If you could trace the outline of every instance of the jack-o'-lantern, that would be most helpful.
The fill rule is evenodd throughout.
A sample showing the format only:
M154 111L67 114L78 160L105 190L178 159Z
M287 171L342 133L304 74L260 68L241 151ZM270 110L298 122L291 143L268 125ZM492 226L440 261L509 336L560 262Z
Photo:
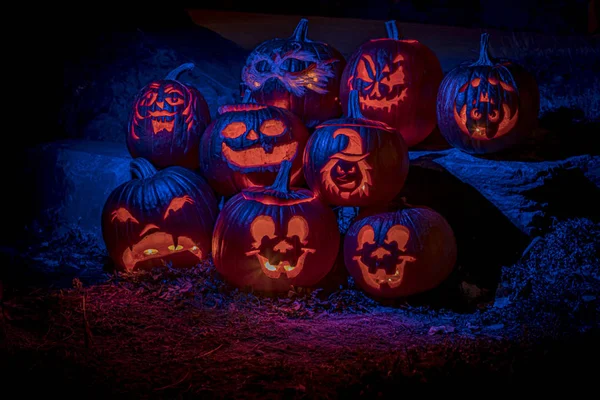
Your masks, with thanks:
M166 262L171 262L174 268L192 266L207 258L211 250L211 237L218 210L216 198L211 188L202 177L186 168L177 166L168 167L159 171L147 160L139 158L130 162L133 179L115 188L105 202L101 218L103 238L109 255L116 265L127 270L159 266Z
M357 219L350 227L344 241L344 258L347 269L359 287L373 296L379 298L399 298L423 292L434 288L446 279L454 268L457 256L456 241L453 231L443 216L428 208L413 207L391 212L370 215Z
M367 118L384 122L397 130L402 136L409 147L413 146L424 140L436 127L436 98L443 74L440 62L434 52L423 44L416 40L399 39L398 32L395 21L387 21L386 26L388 38L374 39L367 42L358 47L349 59L343 72L340 93L341 102L344 110L348 102L350 90L358 90L362 114Z
M221 195L228 196L248 187L269 185L274 181L283 161L292 161L292 185L303 183L302 168L302 155L310 133L298 117L289 111L278 107L250 103L246 103L219 106L219 114L210 124L203 135L200 146L201 171L213 188ZM244 101L249 101L249 93L245 96Z
M217 220L213 234L212 250L214 263L217 270L229 283L241 288L247 287L260 292L286 292L292 287L307 287L314 286L326 276L333 266L336 259L340 241L335 213L310 190L289 187L290 161L284 161L274 184L268 187L256 187L245 189L226 202Z
M253 98L259 103L273 105L288 109L300 117L307 127L312 128L322 121L342 115L339 99L339 90L341 74L345 66L345 60L340 52L328 44L307 39L308 20L302 19L290 38L275 38L259 44L249 55L242 71L242 80L246 88L252 91Z
M126 137L127 146L133 158L144 157L158 168L177 165L192 169L197 169L199 163L198 158L198 148L201 136L211 120L209 108L202 94L195 88L177 80L178 75L184 71L195 68L193 63L184 64L170 72L165 79L150 82L138 93L133 104Z
M407 147L402 137L398 135L394 129L381 122L365 119L360 110L358 91L354 90L350 95L347 117L340 119L327 121L317 127L309 139L304 152L304 175L310 188L320 194L326 203L333 205L350 206L369 206L387 202L394 198L401 190L407 177L409 161Z
M539 110L539 90L533 76L519 66L508 60L495 60L491 58L488 49L489 35L485 32L481 37L480 59L473 63L466 63L450 71L444 79L439 89L437 112L440 132L451 145L469 153L479 154L496 152L507 149L519 143L530 135L537 125L537 118Z

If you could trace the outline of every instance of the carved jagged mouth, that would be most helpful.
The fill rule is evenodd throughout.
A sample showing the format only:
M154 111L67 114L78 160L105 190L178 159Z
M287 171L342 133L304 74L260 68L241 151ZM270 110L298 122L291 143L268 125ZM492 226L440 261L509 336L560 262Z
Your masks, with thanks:
M264 274L270 278L279 279L283 273L288 279L295 278L302 271L306 257L310 253L315 253L315 249L305 248L301 248L302 253L295 262L292 260L281 260L276 264L271 264L268 258L265 257L260 254L260 250L255 250L247 252L246 255L250 256L252 255L256 255L257 259Z
M360 96L360 106L363 111L368 110L377 110L392 111L392 106L398 107L398 104L404 101L407 96L407 87L402 87L397 95L392 97L391 99L386 99L385 97L379 98L373 98L370 96Z
M177 253L188 252L200 260L202 257L202 253L198 246L188 237L182 236L175 238L170 234L163 232L154 232L142 238L139 242L125 250L122 257L123 264L128 270L132 270L140 262L152 259L169 256Z
M292 160L296 154L298 145L296 142L293 142L274 146L272 152L268 153L259 145L243 150L232 150L226 143L222 143L222 152L225 159L229 164L239 168L251 168L277 166L284 160Z
M396 265L391 271L383 266L373 265L367 266L362 260L362 256L354 256L353 258L358 264L365 281L369 282L377 286L386 285L393 288L399 286L402 282L406 262L412 262L416 261L415 257L403 255L398 257Z
M175 113L172 113L164 111L152 112L151 110L150 116L153 128L155 134L165 129L168 132L172 132L175 118Z

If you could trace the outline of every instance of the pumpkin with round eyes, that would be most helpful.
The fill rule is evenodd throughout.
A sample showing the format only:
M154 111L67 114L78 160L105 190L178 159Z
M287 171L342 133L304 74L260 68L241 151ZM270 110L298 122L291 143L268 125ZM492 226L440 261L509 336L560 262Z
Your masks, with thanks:
M299 116L308 128L312 128L322 121L339 116L341 112L339 97L340 78L346 61L340 52L328 44L307 39L308 19L302 19L290 38L275 38L259 44L249 55L242 71L242 80L246 88L252 91L253 98L259 103L273 105L287 109Z
M326 203L333 205L350 206L368 206L385 203L391 200L401 191L407 176L409 165L408 151L404 140L390 127L383 123L365 119L360 110L358 91L354 90L350 95L349 109L346 118L327 121L317 127L309 139L304 152L304 173L308 186L320 195Z
M350 227L344 241L344 258L347 269L359 287L376 298L400 298L423 292L434 288L447 278L454 268L457 256L456 241L453 231L443 216L428 208L414 207L392 212L373 214L358 218Z
M219 215L214 229L212 247L215 268L229 283L241 288L248 287L259 292L287 292L292 287L310 287L319 283L331 270L336 260L340 241L340 236L334 212L309 190L289 187L290 161L284 161L274 184L268 187L255 187L245 189L226 202Z
M539 92L537 84L532 76L521 67L508 60L493 60L488 51L489 35L485 32L481 37L480 59L473 63L465 63L450 71L444 79L439 89L437 112L440 132L451 145L469 153L480 154L496 152L510 148L520 143L531 134L537 125L537 118L539 110Z
M109 255L116 265L127 270L159 266L168 261L175 267L193 266L210 255L212 230L217 217L218 207L215 195L206 181L196 173L185 168L177 166L168 167L159 171L147 160L139 158L131 161L132 180L124 183L113 190L105 202L101 219L103 238Z
M424 140L436 127L436 96L443 77L443 73L440 62L433 51L417 40L400 39L395 21L386 21L386 28L388 37L370 40L357 48L351 56L343 72L340 93L342 107L346 109L349 99L349 92L354 89L359 91L361 111L367 118L384 122L398 131L409 147L413 146Z
M234 194L247 187L270 185L276 177L282 162L286 160L292 161L292 185L303 183L302 168L302 154L309 135L308 131L299 118L289 111L278 107L249 103L225 105L219 108L219 114L211 123L203 135L200 146L201 171L216 192L225 196ZM249 101L249 93L246 94L244 101Z
M177 165L192 169L197 169L199 163L198 158L198 146L202 134L211 120L209 108L202 94L195 88L180 82L177 78L180 73L195 68L193 63L184 64L170 72L165 79L152 81L143 88L136 96L129 121L126 141L128 149L133 158L145 158L151 162L158 168Z

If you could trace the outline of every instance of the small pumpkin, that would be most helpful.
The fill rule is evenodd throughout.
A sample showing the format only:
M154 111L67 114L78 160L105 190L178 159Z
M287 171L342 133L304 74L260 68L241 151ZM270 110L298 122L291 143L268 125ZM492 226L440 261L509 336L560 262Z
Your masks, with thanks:
M219 215L214 229L212 247L214 263L217 271L230 283L241 288L248 287L261 292L287 292L292 286L303 287L315 286L332 268L336 259L340 242L340 237L334 212L309 190L289 187L290 161L284 161L274 184L265 188L254 187L245 189L227 201Z
M359 46L350 57L343 72L340 93L342 107L346 109L349 99L349 91L358 90L362 113L369 119L385 122L399 132L409 147L413 146L424 140L436 127L436 98L443 75L440 61L432 50L418 41L399 38L396 21L386 21L387 38L373 39Z
M159 171L146 159L136 158L131 163L132 180L124 183L113 190L105 202L101 219L103 238L109 255L116 265L127 270L158 266L167 261L172 262L173 267L181 267L192 266L207 258L211 250L211 237L218 210L218 205L213 191L203 178L194 172L183 167L175 166L165 168Z
M312 128L322 121L342 115L339 99L339 90L341 74L345 66L345 59L339 51L326 43L307 39L308 19L301 19L291 37L271 39L260 44L250 53L242 70L242 80L246 88L252 91L252 96L258 103L273 105L287 109L299 116L308 128Z
M437 115L440 132L451 145L468 153L477 154L491 153L511 148L530 136L536 126L539 109L539 91L535 78L522 67L506 59L494 60L489 53L489 34L485 33L481 35L481 45L479 59L475 62L464 63L450 71L443 80L438 95Z
M456 240L452 229L443 216L429 208L414 207L391 212L368 215L358 219L350 226L344 241L344 259L348 271L360 288L376 298L401 298L433 289L446 279L452 271L456 262L457 255Z
M180 66L171 71L164 79L150 82L140 90L134 101L129 121L126 141L129 152L133 158L146 158L158 168L178 165L191 169L195 169L199 166L198 155L198 148L201 136L211 120L210 112L206 101L200 91L177 80L178 75L184 71L194 69L194 64L188 63Z
M409 162L407 146L402 137L397 134L395 130L384 123L367 119L361 114L358 91L354 90L350 94L347 117L327 121L317 127L309 139L304 152L304 173L308 186L322 197L325 202L331 205L350 206L369 206L387 202L393 199L401 190L407 177Z
M201 171L215 191L221 195L228 196L248 187L269 185L274 181L283 161L292 161L291 181L293 185L303 182L302 169L302 155L310 133L300 119L288 110L277 107L250 103L249 92L244 99L244 103L220 106L218 110L219 114L210 124L203 135L200 146Z

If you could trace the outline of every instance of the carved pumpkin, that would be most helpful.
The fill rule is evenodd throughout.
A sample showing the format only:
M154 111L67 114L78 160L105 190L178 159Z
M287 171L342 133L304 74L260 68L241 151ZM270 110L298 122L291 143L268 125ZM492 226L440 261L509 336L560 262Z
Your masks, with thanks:
M262 188L257 187L245 189L228 200L219 215L214 229L212 246L214 263L217 270L229 282L238 287L248 287L260 292L287 292L292 286L307 287L317 284L332 268L336 259L340 241L335 213L312 192L306 189L289 189L290 161L284 161L274 184L270 187Z
M105 202L101 219L103 236L109 256L119 266L128 270L162 265L163 261L171 261L174 267L193 266L208 256L211 250L211 237L218 210L217 202L212 190L202 177L188 169L177 166L168 167L159 171L147 160L139 158L131 161L132 180L124 183L113 190Z
M307 39L308 19L302 19L289 39L276 38L259 44L250 54L242 71L242 80L245 86L252 91L253 98L259 103L273 105L288 109L300 117L307 127L312 128L322 121L342 115L339 100L339 90L341 74L345 66L345 59L339 51L325 43Z
M397 130L402 136L409 147L413 146L422 141L433 131L436 125L436 98L443 74L440 62L434 52L419 41L399 39L398 32L395 21L387 21L386 28L389 38L373 39L359 46L351 56L343 72L340 93L342 107L346 109L350 90L358 90L362 114L367 118L384 122Z
M473 63L466 63L450 71L444 79L439 89L437 112L440 132L451 145L469 153L479 154L495 152L510 148L529 136L536 127L539 108L539 92L537 84L532 76L521 67L507 60L494 60L490 57L488 49L489 35L485 32L481 37L480 59Z
M358 91L354 90L350 95L349 109L346 118L327 121L317 127L309 139L304 154L304 173L308 186L319 194L328 204L346 206L368 206L387 202L394 198L403 187L408 171L409 161L407 147L401 136L392 128L383 123L366 119L361 113L359 106Z
M248 187L269 185L274 181L280 168L282 161L288 160L292 162L291 180L293 185L303 182L302 169L302 155L309 135L308 131L299 118L289 111L278 107L246 103L218 107L219 115L210 124L202 138L200 148L201 170L215 191L222 195L228 196ZM243 101L250 100L247 95Z
M143 157L150 161L158 168L177 165L192 169L197 169L199 163L198 158L198 148L201 136L211 119L208 106L202 94L195 88L178 81L177 77L182 71L194 68L194 64L184 64L170 72L165 79L153 81L146 85L136 96L129 122L129 127L126 137L127 146L133 158Z
M344 241L344 256L346 267L358 286L374 297L385 298L399 298L426 291L435 287L448 277L454 267L457 255L456 242L453 231L445 219L438 213L428 208L406 208L399 211L376 214L357 219L350 227Z

